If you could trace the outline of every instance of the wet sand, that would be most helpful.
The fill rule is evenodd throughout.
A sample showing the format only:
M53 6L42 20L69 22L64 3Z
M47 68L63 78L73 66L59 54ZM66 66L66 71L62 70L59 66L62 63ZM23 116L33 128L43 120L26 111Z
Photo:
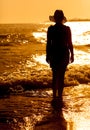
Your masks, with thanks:
M0 130L48 130L89 130L90 128L90 111L89 113L90 107L90 86L89 84L87 85L81 85L73 87L70 87L64 88L63 96L64 106L62 109L58 109L56 110L52 107L51 103L52 99L52 90L50 89L37 90L27 91L25 92L21 95L12 95L9 97L7 97L0 99Z
M5 46L0 47L0 91L1 93L1 88L3 85L3 92L7 91L6 87L9 86L10 90L10 96L9 94L7 98L5 94L4 97L0 97L0 130L89 130L90 128L90 111L89 113L90 107L90 66L77 66L73 65L68 68L66 73L65 82L65 86L66 86L63 93L63 100L65 104L65 106L59 111L54 110L52 106L51 105L52 98L51 83L51 72L50 68L46 65L41 64L37 62L37 64L31 64L33 63L32 54L36 55L37 54L41 55L46 53L45 52L45 44L32 44L28 45L14 46L12 45L11 47ZM43 88L47 88L48 89L43 89Z

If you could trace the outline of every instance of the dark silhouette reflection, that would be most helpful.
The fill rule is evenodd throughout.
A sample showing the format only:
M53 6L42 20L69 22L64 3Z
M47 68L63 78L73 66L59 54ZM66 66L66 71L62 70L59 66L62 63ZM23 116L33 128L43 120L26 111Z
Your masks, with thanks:
M34 130L67 130L67 123L63 116L62 110L60 109L58 109L60 108L54 105L51 115L48 115L45 120L45 116L44 119L43 118L41 122L36 124Z
M62 109L64 106L63 100L60 99L60 98L56 98L51 101L52 108L53 106L54 111L62 111Z
M47 36L46 55L46 60L50 65L50 67L52 68L53 82L52 80L53 97L54 104L55 102L57 97L58 97L60 102L62 102L62 96L64 85L64 77L66 69L68 64L73 62L74 60L73 48L71 36L71 32L70 27L67 26L62 23L66 22L66 16L65 18L64 14L62 10L56 10L54 14L53 18L52 18L55 23L55 25L50 25L52 26L48 27Z

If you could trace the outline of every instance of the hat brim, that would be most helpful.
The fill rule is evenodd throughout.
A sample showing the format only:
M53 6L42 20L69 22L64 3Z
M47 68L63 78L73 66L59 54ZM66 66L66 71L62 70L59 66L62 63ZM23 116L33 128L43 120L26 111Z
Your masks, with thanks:
M52 22L55 22L54 16L49 16L49 20ZM67 22L67 19L64 15L63 21L64 23Z
M49 16L49 20L53 22L55 22L54 16Z

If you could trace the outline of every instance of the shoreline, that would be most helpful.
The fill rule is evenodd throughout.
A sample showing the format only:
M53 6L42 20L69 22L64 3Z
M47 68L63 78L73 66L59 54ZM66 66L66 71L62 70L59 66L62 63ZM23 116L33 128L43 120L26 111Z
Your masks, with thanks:
M42 64L37 61L33 61L35 60L31 57L34 55L41 55L45 54L46 46L46 44L37 43L35 44L31 43L31 44L20 45L12 46L1 46L0 49L0 61L1 59L0 66L0 89L3 93L9 91L9 90L12 92L11 90L16 93L20 89L24 91L25 90L36 89L51 88L52 82L52 73L50 67L46 65ZM70 64L72 65L68 65L67 70L65 76L65 87L71 86L75 86L81 84L86 84L90 83L90 74L89 69L90 71L90 65L81 65L83 66L78 65ZM82 46L83 51L88 49L88 46ZM79 48L80 50L81 45ZM77 50L78 48L75 47ZM32 65L32 66L29 65L33 64Z
M81 85L74 87L64 88L63 96L63 100L65 104L65 106L59 111L55 110L51 105L52 98L52 94L50 90L36 91L32 91L32 95L31 97L31 93L27 91L28 92L23 95L10 95L10 97L4 98L2 99L1 97L0 102L1 105L0 110L0 128L3 130L6 128L9 130L19 129L22 128L28 128L31 130L30 128L32 128L32 130L38 130L42 129L49 130L58 130L63 128L66 130L65 128L71 129L74 130L74 128L78 129L78 127L83 128L89 128L90 126L90 118L88 111L89 111L89 107L90 99L89 101L90 89L90 85Z
M27 78L26 76L24 77L20 77L19 79L15 77L14 77L10 79L10 78L7 80L0 82L0 94L1 96L5 95L16 94L14 95L18 94L17 95L21 93L21 94L25 91L35 90L52 88L52 75L51 70L46 70L48 71L42 69L42 70L36 72L35 70L31 71L33 72L28 74L30 74ZM74 65L74 67L70 66L67 69L65 76L65 87L71 87L69 86L73 87L81 84L90 84L90 75L89 71L90 69L90 65L89 67L85 65L86 66L77 66L76 69ZM44 75L41 75L42 74Z

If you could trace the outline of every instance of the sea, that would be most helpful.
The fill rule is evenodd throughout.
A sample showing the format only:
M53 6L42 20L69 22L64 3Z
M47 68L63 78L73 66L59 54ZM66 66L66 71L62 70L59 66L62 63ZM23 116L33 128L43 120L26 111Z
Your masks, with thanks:
M25 45L33 43L32 44L40 43L42 44L46 44L47 30L48 26L52 25L54 23L48 22L43 22L45 23L31 24L0 24L0 46L7 46L11 47L12 45L14 46L16 45L21 46L23 44ZM89 46L90 44L90 22L88 21L80 21L82 22L76 21L78 22L66 22L65 25L69 26L71 29L72 35L72 39L73 45L77 46L81 46L82 47L83 45L88 46L87 52L79 50L75 50L75 54L76 58L75 59L74 64L89 64L89 59L90 61L88 53L90 52ZM38 56L37 59L39 58ZM44 61L39 61L42 62Z
M9 82L12 77L14 79L18 77L19 79L24 78L30 78L28 72L27 73L26 68L32 68L32 70L36 68L36 72L41 69L44 70L44 69L48 70L49 68L48 64L46 62L46 54L45 50L47 34L47 30L50 25L55 24L52 22L42 22L44 23L40 23L34 24L36 23L24 24L0 24L0 54L0 62L1 70L0 68L1 73L0 74L0 78L1 82L5 81ZM81 21L83 22L78 21L76 22L67 22L64 24L68 26L71 28L73 47L74 45L74 60L73 64L69 64L72 66L72 65L83 66L87 65L88 67L90 64L90 55L89 57L90 51L90 22L88 21ZM31 59L29 58L30 56L31 58ZM45 73L44 71L43 75ZM41 45L41 49L40 48Z
M18 24L0 24L0 105L0 130L11 130L10 127L14 130L30 130L46 129L55 130L54 127L51 129L52 123L46 126L43 121L47 124L49 119L53 122L52 117L52 113L51 115L52 108L49 101L51 100L52 96L51 84L52 80L52 73L50 68L46 61L46 52L45 50L47 38L47 30L49 26L55 24L51 22L44 22L40 23ZM90 21L74 21L72 22L66 22L65 25L69 26L71 30L72 36L72 41L74 49L74 62L68 65L65 81L66 86L64 90L63 99L66 104L65 108L62 109L63 115L67 123L67 125L63 127L67 127L67 130L90 130L90 111L89 113L90 107ZM56 123L57 127L56 130L60 129ZM39 123L42 121L41 126ZM9 97L5 96L9 94ZM37 122L37 127L35 126Z

